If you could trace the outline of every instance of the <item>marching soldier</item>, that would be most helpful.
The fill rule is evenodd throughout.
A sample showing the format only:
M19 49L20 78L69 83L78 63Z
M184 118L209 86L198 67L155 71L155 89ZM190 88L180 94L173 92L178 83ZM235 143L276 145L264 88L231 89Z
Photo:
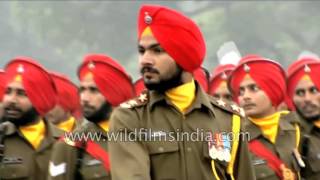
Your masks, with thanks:
M319 93L320 85L320 78L319 74L320 70L320 61L317 59L305 57L298 60L291 65L288 70L288 93L290 97L294 104L296 110L300 117L301 127L302 133L301 138L301 152L303 156L306 163L306 167L302 171L302 177L309 180L316 180L320 179L320 91Z
M275 61L256 56L257 57L247 57L241 60L230 75L229 84L230 89L240 105L244 110L249 119L246 123L246 129L250 135L249 147L257 180L258 179L280 179L293 180L299 178L299 167L304 165L297 149L299 144L299 139L300 133L298 125L298 119L295 114L287 111L277 111L277 107L286 97L286 77L283 68Z
M228 77L232 71L234 69L235 65L230 64L226 64L224 65L220 65L217 67L216 67L210 80L209 87L209 94L218 99L222 99L222 100L227 102L231 102L233 101L231 92L229 90L227 85L227 81Z
M8 63L5 68L5 74L6 80L5 93L3 98L4 112L4 122L0 124L3 135L1 139L0 153L1 157L0 168L0 179L18 179L41 180L46 179L48 171L48 164L51 153L52 146L57 139L62 135L62 132L44 119L44 115L56 104L56 90L52 79L47 71L33 59L25 57L17 57Z
M112 109L117 106L122 102L126 101L134 96L134 89L130 77L118 63L109 57L99 54L92 54L85 57L83 62L78 69L78 76L80 80L80 84L79 91L81 104L84 116L89 122L82 127L69 134L66 134L63 139L55 144L49 168L49 179L54 180L58 180L62 179L66 180L81 179L111 179L110 172L110 166L107 142L108 138L107 134L109 127L109 119ZM88 137L82 139L83 136Z
M110 125L110 132L122 137L109 142L112 180L122 180L126 179L135 180L147 180L174 179L178 180L193 179L209 180L216 179L254 179L248 152L246 141L237 140L231 141L224 132L234 134L238 137L241 132L240 126L241 118L239 107L220 101L215 100L205 92L199 84L194 80L192 75L193 71L200 67L203 61L206 50L205 43L201 32L196 24L191 20L175 10L166 7L153 5L145 5L140 8L138 23L139 41L138 47L140 55L139 60L140 70L145 84L148 89L139 96L124 103L112 113ZM181 138L181 132L189 135L193 133L207 135L208 139L197 138L193 139Z
M5 80L4 71L2 70L0 70L0 123L3 115L3 109L2 100L5 89Z
M78 94L78 90L77 86L70 81L67 77L61 74L51 72L50 74L52 77L57 88L57 103L53 109L48 113L45 115L46 119L55 125L60 129L66 132L70 132L74 130L80 123L80 107L81 109L80 102L80 98Z

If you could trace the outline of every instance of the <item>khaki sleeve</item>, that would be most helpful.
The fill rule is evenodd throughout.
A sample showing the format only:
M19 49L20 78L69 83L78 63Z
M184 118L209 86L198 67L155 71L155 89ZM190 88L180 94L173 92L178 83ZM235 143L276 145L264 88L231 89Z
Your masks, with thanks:
M77 149L74 147L66 144L65 142L61 141L57 141L54 145L52 151L51 157L49 163L48 180L71 180L75 179L74 175L76 170L75 169L77 157Z
M110 129L109 133L112 133L118 137L117 139L109 139L109 150L111 170L111 174L112 180L123 180L127 179L134 180L150 180L150 165L149 154L147 149L145 145L139 139L135 139L136 135L135 136L134 132L139 131L139 119L137 114L135 110L119 108L114 111L111 117L110 122Z
M249 132L246 132L243 125L244 125L244 121L248 120L246 119L242 119L241 124L241 131L239 141L239 145L238 149L237 156L234 166L234 178L237 180L252 180L256 179L255 176L254 170L253 168L251 159L249 154L248 143L250 136Z

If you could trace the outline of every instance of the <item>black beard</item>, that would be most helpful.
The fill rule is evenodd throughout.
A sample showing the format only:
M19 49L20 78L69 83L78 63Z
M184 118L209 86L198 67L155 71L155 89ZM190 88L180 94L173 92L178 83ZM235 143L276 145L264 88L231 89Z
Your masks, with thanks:
M17 126L17 127L24 126L28 124L31 124L37 121L39 117L39 114L34 107L33 107L29 109L29 110L22 114L22 116L18 118L11 118L6 116L6 114L4 114L3 121L7 121L11 122Z
M89 116L85 116L85 118L89 121L94 123L98 123L105 120L109 120L112 110L112 105L107 102L105 102L98 110L91 115Z
M177 68L175 72L171 78L166 80L160 80L160 82L156 83L148 83L144 82L147 89L152 90L154 90L160 93L163 93L170 89L171 89L180 85L183 84L181 80L182 73L183 71L181 67L179 66L177 66Z
M313 122L319 120L320 120L320 114L318 115L317 115L310 117L305 117L302 112L301 112L297 109L298 114L303 118L309 122Z

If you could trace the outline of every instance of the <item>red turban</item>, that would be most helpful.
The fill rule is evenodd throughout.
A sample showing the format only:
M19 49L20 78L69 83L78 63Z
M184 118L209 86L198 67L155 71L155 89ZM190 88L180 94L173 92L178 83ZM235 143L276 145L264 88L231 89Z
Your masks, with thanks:
M137 96L141 94L143 90L147 89L146 88L144 84L144 82L142 78L139 78L134 84L135 91Z
M234 70L231 74L229 80L229 86L232 90L233 93L236 98L239 96L239 92L240 84L244 78L246 74L249 74L250 76L257 84L267 95L270 99L273 105L273 106L277 106L286 99L286 77L285 72L279 63L272 60L256 57L258 58L252 58L244 60L241 60Z
M147 26L151 28L152 33L159 43L165 50L176 62L179 65L185 70L191 72L200 67L204 59L206 52L206 48L204 39L202 34L200 30L196 24L189 18L180 13L175 10L163 6L149 5L145 5L140 8L138 23L138 38L140 39L143 32Z
M305 74L309 75L312 81L319 90L320 90L320 73L319 75L320 69L320 61L316 59L310 58L303 58L298 60L288 67L288 95L292 98L294 94L295 90L297 84Z
M212 74L213 74L210 80L209 87L209 94L213 95L218 87L219 87L221 82L226 81L227 81L228 78L230 74L235 67L235 65L231 64L226 64L224 65L220 65L215 68Z
M135 96L133 85L131 81L131 77L127 74L123 67L110 57L100 54L90 54L85 57L83 62L78 69L78 76L81 81L88 73L92 73L95 82L97 86L100 91L104 96L109 103L113 106L117 106L121 103Z
M5 75L3 70L0 70L0 101L1 103L5 90L5 81L6 83L5 79Z
M70 112L75 116L79 116L78 114L81 108L80 102L80 98L78 92L78 87L73 83L65 76L61 74L55 72L51 72L50 74L53 79L57 89L57 104L61 106L66 112Z
M8 63L5 68L5 74L7 79L7 83L14 81L21 81L27 95L33 106L42 117L44 115L55 106L56 102L56 97L57 91L54 83L49 73L39 64L33 59L26 57L17 57Z
M208 72L205 68L199 67L201 68L196 69L193 73L194 79L198 82L205 92L208 92L209 76L210 76Z

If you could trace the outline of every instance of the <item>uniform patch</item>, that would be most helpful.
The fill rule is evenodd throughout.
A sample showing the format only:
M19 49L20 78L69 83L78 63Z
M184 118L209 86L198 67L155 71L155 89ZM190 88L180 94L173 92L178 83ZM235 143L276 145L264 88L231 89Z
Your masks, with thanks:
M53 162L49 162L49 172L52 177L56 177L56 176L64 174L66 171L66 163L64 162L60 164L56 165L55 166Z
M210 140L208 143L209 152L209 156L214 160L216 160L230 162L231 158L231 144L229 139L226 135L218 133L219 134L210 134Z

